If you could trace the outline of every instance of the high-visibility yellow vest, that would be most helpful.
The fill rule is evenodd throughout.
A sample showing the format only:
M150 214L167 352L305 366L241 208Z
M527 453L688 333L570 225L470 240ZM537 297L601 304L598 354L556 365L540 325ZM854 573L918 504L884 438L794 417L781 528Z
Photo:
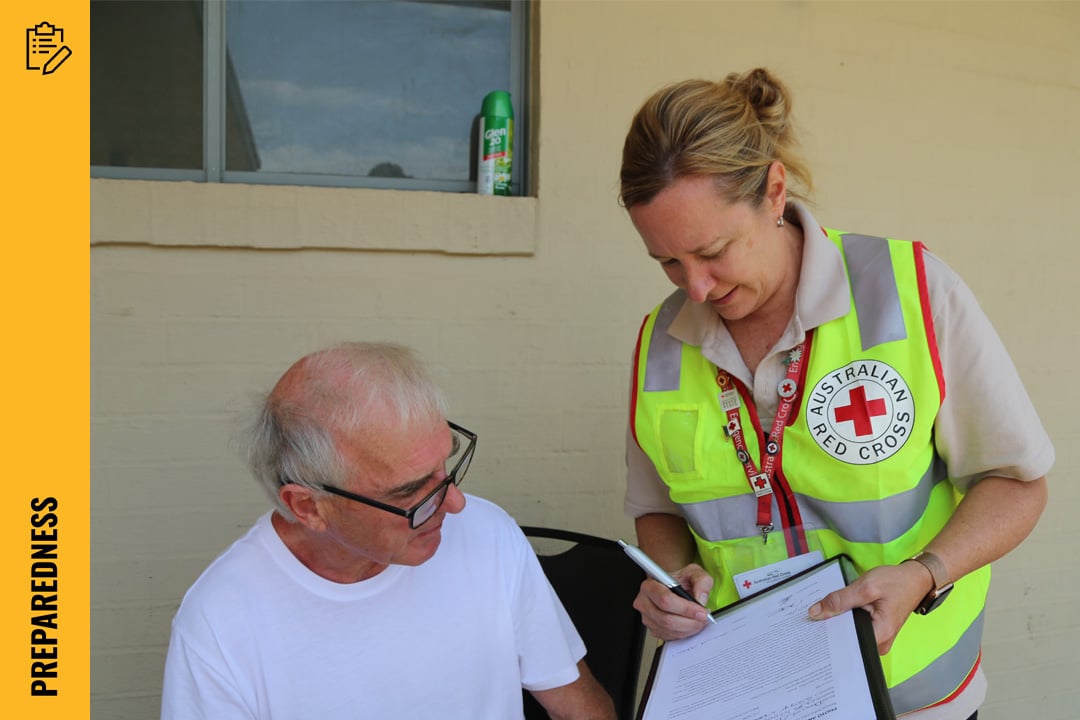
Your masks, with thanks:
M718 370L698 349L667 335L667 329L687 297L679 290L647 316L639 340L632 409L635 440L650 458L691 528L703 566L717 579L708 605L718 608L738 599L731 575L787 558L791 549L780 531L800 523L810 549L820 549L826 557L842 553L851 557L859 574L879 565L900 563L922 550L947 522L961 499L933 445L933 424L945 392L927 296L921 244L826 231L844 256L852 299L851 312L812 331L798 405L794 406L779 449L772 511L777 530L765 544L756 523L757 500L726 428L729 421L719 402ZM947 601L926 616L911 615L882 661L895 712L908 712L946 700L964 686L979 661L983 612L991 572L988 565L958 580ZM742 402L738 415L749 454L759 469L764 458L762 446L771 428L759 423L750 391L738 384ZM790 488L791 508L780 490Z

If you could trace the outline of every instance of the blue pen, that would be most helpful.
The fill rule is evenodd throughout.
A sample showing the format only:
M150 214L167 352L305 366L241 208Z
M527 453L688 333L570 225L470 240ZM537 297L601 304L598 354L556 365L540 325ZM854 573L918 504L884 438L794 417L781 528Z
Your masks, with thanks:
M651 578L664 585L675 594L691 602L704 606L700 603L677 581L665 571L653 560L639 548L620 539L618 543L629 557ZM708 622L715 624L716 621L711 614L707 613Z

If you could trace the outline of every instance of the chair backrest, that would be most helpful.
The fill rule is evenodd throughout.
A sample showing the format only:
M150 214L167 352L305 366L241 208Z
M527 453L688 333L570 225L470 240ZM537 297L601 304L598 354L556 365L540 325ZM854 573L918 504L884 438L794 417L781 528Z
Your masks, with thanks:
M531 540L541 538L563 541L559 543L534 542L541 566L574 623L587 648L586 662L598 681L611 694L619 720L631 720L634 716L639 673L646 633L639 614L631 605L645 576L642 570L629 559L616 541L575 532L546 528L523 526L522 530ZM549 717L529 693L525 693L525 720L542 720ZM562 547L569 544L568 548L560 551L551 545Z

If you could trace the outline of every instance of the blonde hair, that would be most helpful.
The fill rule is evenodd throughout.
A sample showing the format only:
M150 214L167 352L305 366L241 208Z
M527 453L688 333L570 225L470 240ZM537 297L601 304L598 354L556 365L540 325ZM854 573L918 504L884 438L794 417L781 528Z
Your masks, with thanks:
M763 201L769 167L775 160L784 164L789 178L788 196L805 200L812 187L809 169L796 151L797 142L791 118L791 97L786 87L766 69L758 68L742 74L731 73L721 82L696 79L679 82L663 88L647 99L634 117L624 143L621 173L620 203L627 208L647 203L677 179L690 176L707 176L715 178L719 190L731 202L748 201L756 208Z

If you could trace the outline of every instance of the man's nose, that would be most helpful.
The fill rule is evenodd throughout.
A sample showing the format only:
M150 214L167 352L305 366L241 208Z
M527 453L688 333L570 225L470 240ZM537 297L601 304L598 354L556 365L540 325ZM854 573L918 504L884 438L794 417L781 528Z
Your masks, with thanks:
M443 503L442 508L448 513L456 514L462 511L466 504L466 499L463 493L456 484L450 484L447 489L447 493Z

